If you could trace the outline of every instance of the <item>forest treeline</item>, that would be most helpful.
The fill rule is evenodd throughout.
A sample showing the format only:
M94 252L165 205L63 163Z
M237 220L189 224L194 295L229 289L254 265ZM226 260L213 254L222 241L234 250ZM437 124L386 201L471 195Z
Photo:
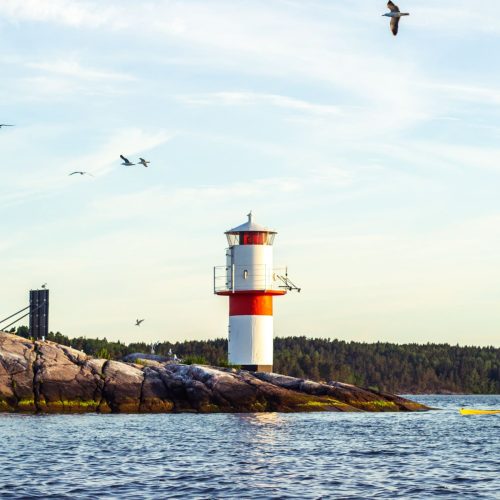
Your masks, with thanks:
M283 374L320 381L340 381L378 390L400 393L457 393L500 394L500 348L488 347L464 347L445 344L397 344L381 342L372 343L349 342L333 339L317 339L302 337L289 337L274 339L274 371ZM227 338L203 341L163 342L154 344L155 354L167 355L170 350L182 359L188 359L195 362L223 366L227 365ZM70 338L60 333L51 333L47 339L75 348L93 356L111 359L119 359L128 354L136 352L150 353L152 345L144 342L126 344L119 342L82 337ZM16 333L27 338L29 334L27 327L19 327Z

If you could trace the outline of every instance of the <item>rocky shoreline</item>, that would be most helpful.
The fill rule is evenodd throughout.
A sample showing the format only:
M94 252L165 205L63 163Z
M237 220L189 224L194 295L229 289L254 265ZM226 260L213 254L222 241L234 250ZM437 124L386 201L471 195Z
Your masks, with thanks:
M10 334L0 332L0 412L51 413L171 413L194 412L198 413L241 412L295 412L328 411L354 412L417 411L428 410L426 406L392 394L382 393L338 382L324 384L271 373L259 373L197 365L169 364L146 360L135 363L129 363L93 358L80 351L48 341L32 341Z

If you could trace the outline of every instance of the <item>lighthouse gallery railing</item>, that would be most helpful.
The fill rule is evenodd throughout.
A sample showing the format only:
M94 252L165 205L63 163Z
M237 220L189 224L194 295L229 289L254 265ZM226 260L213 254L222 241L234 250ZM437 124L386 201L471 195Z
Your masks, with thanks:
M214 293L250 290L282 290L287 287L283 286L283 282L278 276L287 276L287 268L285 267L268 269L266 265L242 266L233 265L229 266L214 266Z

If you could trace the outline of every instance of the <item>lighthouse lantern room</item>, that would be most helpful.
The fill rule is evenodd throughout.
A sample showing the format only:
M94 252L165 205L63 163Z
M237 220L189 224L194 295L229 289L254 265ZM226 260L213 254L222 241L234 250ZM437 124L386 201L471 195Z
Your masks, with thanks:
M254 222L251 211L246 223L225 232L229 246L226 250L226 265L214 267L214 294L229 296L229 329L228 360L230 364L240 365L244 369L255 371L272 371L273 363L273 297L287 294L288 289L300 291L288 278L286 268L273 268L273 244L276 232Z

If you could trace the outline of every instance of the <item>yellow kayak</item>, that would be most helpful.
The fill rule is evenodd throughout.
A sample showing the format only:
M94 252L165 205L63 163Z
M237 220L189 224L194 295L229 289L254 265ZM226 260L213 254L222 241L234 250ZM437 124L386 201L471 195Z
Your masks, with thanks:
M462 415L467 415L486 414L500 414L500 410L488 410L472 409L468 409L462 408L459 410Z

